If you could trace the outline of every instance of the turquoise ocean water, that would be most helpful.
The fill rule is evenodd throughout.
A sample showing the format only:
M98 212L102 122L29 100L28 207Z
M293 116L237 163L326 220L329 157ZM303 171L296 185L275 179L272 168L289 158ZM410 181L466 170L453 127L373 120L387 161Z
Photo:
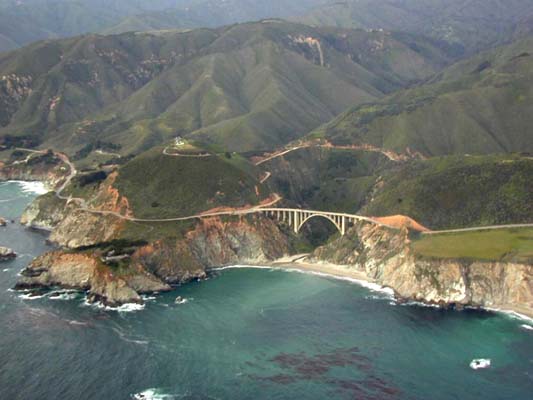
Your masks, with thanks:
M148 299L143 310L121 312L84 305L84 294L51 295L31 300L9 290L15 284L18 272L35 256L48 249L43 234L25 229L16 223L0 229L0 244L14 248L21 255L15 261L0 264L0 399L194 399L519 399L533 399L533 323L501 314L474 311L454 312L422 307L397 305L387 294L373 291L349 282L299 273L258 269L231 269L218 272L205 281L180 287L175 292ZM17 219L26 205L36 195L16 183L0 183L0 216ZM473 358L491 359L491 368L474 370L468 366ZM174 304L177 294L188 300L182 304Z

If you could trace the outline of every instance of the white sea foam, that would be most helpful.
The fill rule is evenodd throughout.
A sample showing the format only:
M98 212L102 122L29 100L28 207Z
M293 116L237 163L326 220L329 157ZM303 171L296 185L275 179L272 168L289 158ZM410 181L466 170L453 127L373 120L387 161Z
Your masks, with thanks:
M485 307L486 310L505 314L506 315L513 319L517 319L518 320L527 322L531 324L533 324L533 318L530 317L519 313L514 311L495 308L493 308Z
M5 203L20 200L18 199L23 199L24 197L22 196L17 197L8 199L4 199L0 200L0 203Z
M274 268L266 266L262 266L244 265L231 265L233 266L228 266L213 268L210 269L210 271L219 271L233 269L260 269L273 270Z
M378 284L362 280L349 277L344 277L336 275L315 271L296 268L282 268L265 266L245 265L236 265L232 266L228 266L211 269L211 271L216 271L232 269L259 269L275 271L285 271L289 272L306 274L350 282L366 288L372 291L382 293L392 298L394 295L394 291L390 288L384 287Z
M326 273L316 271L312 271L304 270L296 268L291 268L287 269L282 269L290 272L294 272L312 275L340 280L356 284L372 291L381 293L386 295L392 298L394 295L394 291L390 288L384 287L378 284L359 279L348 277L344 277Z
M133 312L142 310L146 307L145 306L144 304L131 303L127 303L115 308L107 307L106 308L106 309L111 310L115 310L119 312Z
M51 292L48 294L48 298L52 300L62 300L64 301L73 300L77 298L79 294L80 293L76 291L72 291L68 290L70 291L59 291Z
M168 399L172 399L175 397L172 395L161 393L161 391L157 389L151 388L139 393L133 394L131 397L136 400L155 400Z
M8 272L10 270L6 268L1 271L5 272Z
M115 311L120 313L133 312L139 311L144 309L146 305L142 304L132 303L127 303L117 307L111 307L106 305L101 302L90 303L86 297L83 304L86 306L92 307L109 311Z
M68 322L70 325L81 326L87 326L88 324L89 323L85 322L74 320L68 320Z
M24 293L19 295L19 299L20 298L24 300L34 300L41 299L47 296L45 295L47 294L39 295L34 295L30 292L31 293Z
M14 183L18 184L21 188L23 192L27 193L31 193L40 195L48 193L50 191L43 182L35 181L9 181L10 183Z
M432 304L416 301L407 301L409 302L402 303L401 306L414 306L418 307L429 308L442 309L442 307L440 305L436 304Z
M530 330L533 331L533 326L525 324L521 324L523 325L520 325L520 327L526 330Z
M473 359L470 364L470 368L475 369L473 370L489 368L491 365L491 360L489 359Z
M141 345L145 345L149 344L149 342L145 340L141 340L133 339L127 336L121 329L117 328L112 328L113 331L123 340L127 342Z

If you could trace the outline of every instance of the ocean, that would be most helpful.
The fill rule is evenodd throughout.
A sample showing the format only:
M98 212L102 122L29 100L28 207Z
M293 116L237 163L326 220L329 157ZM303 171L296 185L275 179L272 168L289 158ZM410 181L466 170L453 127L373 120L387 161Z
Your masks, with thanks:
M126 307L116 310L86 304L84 293L55 292L34 299L11 290L19 272L36 256L52 248L45 243L46 234L22 228L17 222L0 229L0 245L13 248L20 256L15 260L0 264L0 399L229 399L422 399L531 399L533 395L533 322L500 313L469 310L457 312L413 305L398 305L388 293L364 287L353 282L291 271L246 268L226 269L215 272L205 281L181 286L171 293L147 298L144 307ZM0 183L0 216L17 220L25 207L42 189L40 184ZM469 366L473 359L490 359L489 368L473 369ZM185 300L179 304L174 301L179 294Z

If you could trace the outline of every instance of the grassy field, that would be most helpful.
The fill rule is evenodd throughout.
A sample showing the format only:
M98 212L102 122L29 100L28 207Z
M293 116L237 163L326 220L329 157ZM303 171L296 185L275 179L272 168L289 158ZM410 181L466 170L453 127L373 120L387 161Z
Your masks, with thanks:
M412 247L417 255L428 258L449 258L479 260L499 260L522 262L533 262L533 228L517 228L515 229L506 229L456 233L433 235L426 235L412 242Z

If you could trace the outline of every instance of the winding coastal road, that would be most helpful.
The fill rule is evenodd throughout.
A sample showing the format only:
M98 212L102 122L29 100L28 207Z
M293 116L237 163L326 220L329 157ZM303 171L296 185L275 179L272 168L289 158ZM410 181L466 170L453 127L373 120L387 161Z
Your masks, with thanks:
M111 215L127 221L138 222L171 222L184 221L220 216L235 216L252 214L258 212L263 208L268 208L279 202L282 198L278 194L274 194L274 199L267 203L244 209L239 209L228 211L223 211L207 213L203 213L182 217L155 219L138 218L134 217L126 216L116 212L110 211L95 210L84 206L79 207L80 210L93 214L106 215ZM72 198L71 200L85 200L77 198Z
M533 223L528 223L524 224L517 224L495 225L487 226L455 229L420 232L424 235L431 235L440 234L455 233L468 232L490 230L508 229L519 228L533 228Z
M254 165L258 166L267 162L274 159L281 157L287 154L301 149L314 147L319 148L331 149L346 150L361 150L371 152L376 152L386 156L389 160L394 161L400 161L410 158L405 155L398 154L394 152L373 146L369 145L358 145L342 146L330 144L304 143L304 144L286 149L282 151L275 152L267 157L256 162Z
M169 222L186 221L204 218L223 216L239 216L251 214L259 212L265 208L269 208L281 201L282 197L275 193L273 199L267 203L243 209L228 210L208 213L201 213L189 216L168 218L139 218L127 216L113 211L97 210L89 208L85 199L77 197L65 196L62 193L71 182L77 174L76 167L65 154L54 151L54 154L66 164L67 164L70 170L69 174L60 187L55 190L55 195L60 199L70 202L75 201L80 204L79 210L93 214L114 216L121 219L134 222ZM480 231L519 228L533 228L533 223L527 223L523 224L516 224L494 225L489 226L442 230L420 232L424 235L430 235ZM310 147L308 146L299 146L301 147L292 148L276 154L256 164L257 165L301 148ZM45 154L47 150L36 150L20 148L18 150L27 151L31 153ZM271 175L268 171L263 181L267 180ZM371 218L366 219L371 220Z

